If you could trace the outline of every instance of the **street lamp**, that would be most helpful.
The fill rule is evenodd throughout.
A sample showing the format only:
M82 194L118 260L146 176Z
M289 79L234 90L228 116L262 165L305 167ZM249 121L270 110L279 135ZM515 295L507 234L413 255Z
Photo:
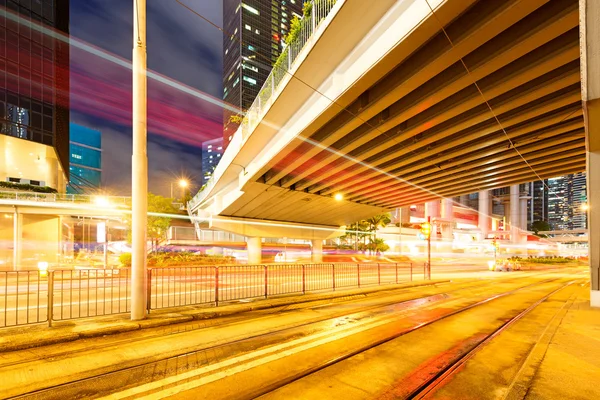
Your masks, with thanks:
M182 201L185 196L185 189L189 186L189 182L185 179L182 178L177 181L178 186L182 189ZM174 199L173 194L173 182L171 182L170 187L170 198Z

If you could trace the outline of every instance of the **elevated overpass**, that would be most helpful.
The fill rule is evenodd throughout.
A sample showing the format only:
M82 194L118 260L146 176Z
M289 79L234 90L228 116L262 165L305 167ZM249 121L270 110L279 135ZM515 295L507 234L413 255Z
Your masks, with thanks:
M600 4L587 0L508 0L504 1L464 0L388 0L366 3L359 0L338 0L324 19L306 23L299 50L293 47L280 66L276 67L231 142L207 187L188 204L193 216L215 222L227 218L313 224L336 227L398 207L587 170L586 159L600 170L600 112L595 104L600 92ZM588 166L588 185L590 209L590 243L597 243L600 216L591 203L600 202L600 177ZM600 244L591 256L595 302L600 303Z
M363 1L338 1L288 71L296 77L287 76L277 87L270 105L258 117L248 112L252 127L239 129L218 168L213 183L194 199L192 210L214 215L343 226L378 212L443 197L447 197L539 179L513 148L517 148L541 178L585 170L585 143L579 74L578 0L552 1L537 0L496 2L463 0L430 1L434 14L424 1L378 1L365 8ZM345 196L341 203L333 199L336 192Z

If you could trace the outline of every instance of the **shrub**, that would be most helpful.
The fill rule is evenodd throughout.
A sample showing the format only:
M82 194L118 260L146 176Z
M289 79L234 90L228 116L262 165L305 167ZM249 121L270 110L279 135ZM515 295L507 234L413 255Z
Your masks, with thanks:
M129 267L131 266L132 260L131 262L132 257L131 253L122 253L119 257L119 262L124 266Z
M24 184L2 181L0 181L0 188L5 188L18 190L34 192L41 193L57 193L56 189L46 186L42 187L28 184Z

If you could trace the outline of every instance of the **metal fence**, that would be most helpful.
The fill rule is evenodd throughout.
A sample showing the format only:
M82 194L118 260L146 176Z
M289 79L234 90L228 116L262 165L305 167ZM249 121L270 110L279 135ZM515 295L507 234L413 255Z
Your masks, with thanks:
M298 293L336 290L336 289L390 284L411 281L416 274L421 277L421 271L413 271L413 263L371 263L367 264L345 263L323 263L317 264L231 265L153 268L148 270L147 310L202 304L213 304L217 306L223 302ZM57 321L130 312L131 269L71 269L45 271L0 271L0 327L14 326L45 322ZM426 265L423 265L423 278L427 278Z
M131 207L131 198L123 196L113 196L91 195L73 194L45 193L26 191L0 191L0 199L19 201L54 202L64 203L93 204L101 206L108 206Z

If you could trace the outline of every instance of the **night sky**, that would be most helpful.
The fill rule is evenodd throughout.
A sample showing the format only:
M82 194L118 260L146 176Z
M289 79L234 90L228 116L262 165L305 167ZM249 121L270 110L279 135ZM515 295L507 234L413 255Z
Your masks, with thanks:
M148 79L148 135L149 191L165 195L169 195L169 185L182 175L186 175L197 185L200 181L200 147L202 142L221 136L222 108L217 104L222 96L222 35L220 31L172 0L149 0L148 5L148 69L187 86L197 93L201 92L215 99L208 101L152 79ZM103 151L103 187L112 194L130 195L131 178L131 70L71 45L71 121L102 131ZM132 49L132 24L133 0L71 0L70 31L71 39L92 45L100 50L130 62ZM216 24L222 27L222 0L183 0L187 5Z

